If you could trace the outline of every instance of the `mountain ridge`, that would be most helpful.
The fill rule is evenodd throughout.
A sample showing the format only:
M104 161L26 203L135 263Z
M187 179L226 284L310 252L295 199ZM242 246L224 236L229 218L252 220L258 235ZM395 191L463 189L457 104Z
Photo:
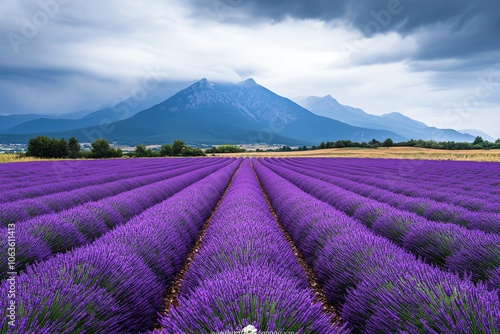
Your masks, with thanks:
M383 130L390 130L408 139L417 139L441 141L451 141L472 142L476 137L466 133L464 134L452 129L439 129L435 127L430 127L423 123L397 112L388 113L380 116L369 114L361 109L340 104L337 100L330 95L319 97L312 96L298 100L297 103L305 108L318 115L338 120L353 126L357 126Z
M226 143L241 144L265 143L293 145L313 145L323 141L345 139L356 141L368 141L374 138L381 140L391 137L394 141L406 139L388 130L376 130L352 126L338 121L316 115L288 99L277 94L249 79L236 84L210 82L206 79L202 79L152 107L141 111L129 118L110 123L107 127L113 130L106 133L96 126L69 131L51 133L58 136L74 136L84 143L96 138L82 137L82 133L101 134L110 141L125 144L155 144L167 142L180 138L189 143L200 145L209 145ZM26 138L34 136L32 134L11 136L10 138ZM2 135L0 141L8 140L10 136Z
M0 116L2 123L0 127L0 133L5 134L14 134L19 135L37 133L41 134L50 133L55 133L80 129L87 127L98 126L102 124L107 124L126 119L131 117L137 113L150 107L160 102L173 95L189 84L185 82L175 82L168 85L162 83L158 83L156 88L148 90L144 89L145 95L140 97L126 96L124 100L113 103L111 107L107 107L92 111L90 110L64 114L58 117L57 115L43 115L29 114L20 120L16 115L4 116Z

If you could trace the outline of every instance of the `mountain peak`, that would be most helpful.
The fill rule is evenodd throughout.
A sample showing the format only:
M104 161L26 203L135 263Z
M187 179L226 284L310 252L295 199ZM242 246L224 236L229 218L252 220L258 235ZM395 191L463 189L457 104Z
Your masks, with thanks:
M307 103L325 103L330 104L335 103L333 104L338 104L338 102L335 98L330 95L326 95L324 96L311 96L303 98L298 99L299 101L303 101Z
M195 83L194 85L199 86L208 86L210 85L209 81L205 78L204 78L200 80Z
M334 100L336 101L336 99L332 97L333 96L329 94L324 96L323 95L323 99Z
M336 108L336 109L340 107L341 106L339 102L333 97L330 95L326 95L322 97L316 96L311 96L303 100L304 104L306 104L309 108L312 104L317 106L319 105L325 108L327 107Z
M189 90L191 94L194 90L194 93L198 93L206 91L213 90L214 85L211 83L205 78L202 79L196 82L189 87L188 88L188 92Z
M387 113L380 116L382 117L389 118L396 120L405 121L409 121L415 123L420 123L420 125L427 127L424 123L417 121L409 117L398 112L389 112L391 113Z
M240 85L246 87L251 87L258 86L258 84L256 82L253 78L249 78L245 80L241 82L240 81Z
M333 97L331 95L327 95L322 98L322 99L328 102L336 104L339 104L338 100L337 100Z

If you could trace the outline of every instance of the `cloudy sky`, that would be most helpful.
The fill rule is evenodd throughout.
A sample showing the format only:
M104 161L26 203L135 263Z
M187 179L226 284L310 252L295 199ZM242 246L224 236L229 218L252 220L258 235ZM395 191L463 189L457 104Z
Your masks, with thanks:
M397 111L431 125L446 128L476 128L500 138L500 3L496 0L442 0L437 2L428 0L307 0L105 0L20 0L0 2L0 114L35 112L40 113L61 113L106 107L153 80L172 83L173 87L205 77L213 81L240 81L250 77L279 94L288 97L332 95L344 104L361 108L370 113L379 114ZM171 94L166 87L165 94Z

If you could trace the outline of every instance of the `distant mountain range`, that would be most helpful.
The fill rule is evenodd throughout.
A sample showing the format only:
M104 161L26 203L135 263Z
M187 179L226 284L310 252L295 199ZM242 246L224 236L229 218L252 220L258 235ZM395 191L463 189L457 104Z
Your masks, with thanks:
M143 90L147 93L135 98L130 97L122 101L111 107L95 111L83 111L75 113L59 115L39 115L33 114L0 116L0 133L5 134L29 134L38 133L38 134L59 132L78 129L112 123L121 120L129 118L141 111L147 109L173 95L188 84L185 82L178 82L174 83L170 82L168 85L159 83L154 89L148 90Z
M369 114L360 109L347 106L341 104L335 99L329 95L324 97L310 97L297 101L298 104L318 115L335 119L354 126L393 131L399 135L408 139L417 139L441 141L447 141L470 142L474 140L476 135L471 134L450 129L440 129L433 127L429 127L423 123L412 119L399 113L394 112L379 116Z
M460 133L473 135L474 136L479 136L486 140L490 142L495 142L498 138L496 139L487 134L482 131L475 129L463 129L458 131L460 132Z
M355 141L384 140L388 137L398 142L412 139L432 139L436 140L473 141L475 136L453 130L432 128L398 113L393 113L381 116L370 115L359 109L342 105L330 96L305 98L297 103L276 94L250 79L236 84L210 82L202 79L165 100L160 96L170 96L166 90L158 89L139 102L132 99L126 100L113 107L97 111L78 118L55 119L51 117L35 118L31 115L0 116L0 143L21 143L40 134L57 137L77 137L80 142L90 142L102 136L111 142L129 145L167 143L179 138L192 145L239 144L249 144L260 143L294 145L313 145L325 141L348 139Z
M20 124L43 118L48 119L57 119L61 117L61 115L53 115L31 114L16 114L12 115L0 115L0 133L5 133L12 128L17 126ZM72 113L64 114L63 117L69 119L77 119L83 117L91 112L87 110Z
M388 130L375 130L351 126L335 120L318 116L314 114L286 98L279 96L250 79L237 84L229 84L211 83L203 79L176 94L170 98L127 119L110 123L103 128L98 126L84 127L75 130L47 132L46 135L54 136L77 137L82 143L94 140L94 135L103 134L108 141L132 145L140 143L147 144L165 143L180 138L190 144L207 145L226 143L234 144L249 143L271 143L293 145L310 145L329 140L348 139L360 141L376 138L381 140L390 137L397 141L405 139ZM9 134L0 136L0 142L24 141L40 132L28 134Z

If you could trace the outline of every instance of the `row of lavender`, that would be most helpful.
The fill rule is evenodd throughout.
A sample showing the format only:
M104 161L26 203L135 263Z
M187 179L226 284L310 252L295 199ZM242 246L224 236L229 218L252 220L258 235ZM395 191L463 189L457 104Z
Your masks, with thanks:
M440 202L427 198L416 198L399 194L373 186L365 184L362 179L355 182L348 180L343 176L328 175L326 171L320 167L308 165L304 166L288 163L283 160L275 160L274 162L290 169L327 182L367 198L373 199L379 202L388 204L403 211L413 212L430 220L440 222L447 222L463 226L470 229L475 229L500 234L500 213L490 212L490 208L493 210L500 205L495 203L487 208L486 212L473 212L464 208L451 204ZM452 188L447 192L452 193Z
M162 333L188 333L235 332L245 329L268 332L313 333L337 333L345 331L331 325L331 321L322 311L322 305L317 301L309 287L306 275L295 256L291 246L285 238L270 210L248 159L243 163L210 223L182 282L178 299L178 306L170 308L169 313L161 318L160 322L163 326Z
M180 166L168 167L159 173L153 173L151 174L147 171L140 172L134 177L101 184L92 185L72 190L59 192L34 198L17 200L12 202L0 204L0 219L1 225L5 226L8 224L20 222L41 215L59 212L86 203L95 201L137 188L155 183L171 177L181 175L191 170L191 166L197 166L197 168L201 168L207 165L212 165L221 162L215 159L208 162L204 160L195 159L190 162ZM123 168L126 168L127 162L122 160ZM93 177L89 177L90 182Z
M60 171L69 173L69 169L63 168L66 165L61 165L60 161L49 162L45 161L38 161L40 162L20 163L12 163L0 165L0 172L6 177L0 180L0 185L10 184L16 182L20 182L27 178L34 177L38 175L46 175L48 176L53 175L55 170L62 170ZM116 166L119 164L118 160L109 160L100 163L104 168L108 167ZM93 160L89 160L87 161L71 161L71 166L85 162L88 167L97 161Z
M161 307L163 295L186 259L188 253L193 245L204 222L209 217L240 162L233 162L148 210L90 244L28 267L26 271L17 277L17 287L16 296L17 310L15 328L8 325L6 298L1 298L0 333L127 333L140 331L152 326ZM6 297L10 282L4 281L0 287L1 295ZM197 178L197 174L184 176Z
M336 165L335 169L342 168L349 170L363 171L370 170L382 174L388 171L398 170L397 178L405 179L416 184L423 182L428 182L444 186L455 184L458 189L468 190L472 184L477 191L481 191L479 185L487 185L491 184L490 177L500 171L498 164L490 162L482 162L482 163L462 161L444 161L422 160L386 159L337 159L330 165ZM328 161L328 159L318 159L318 161ZM435 177L439 177L438 181Z
M114 164L110 166L93 161L89 163L86 161L75 165L78 169L71 168L71 174L67 175L59 175L49 168L40 171L40 174L36 174L26 177L21 180L16 180L7 185L2 185L0 192L0 203L11 202L22 199L30 198L72 190L93 185L103 184L109 182L131 178L147 174L156 174L176 168L182 167L190 161L183 160L165 161L161 162L156 159L155 164L149 163L145 160L136 160L118 165Z
M327 159L290 159L289 162L297 162L303 165L321 166L327 169L331 175L338 175L354 180L360 178L365 183L410 196L426 197L459 205L466 205L472 201L474 205L468 204L472 209L479 210L483 209L482 205L489 207L500 199L500 181L498 177L500 170L497 163L484 163L448 161L444 162L412 160L399 160L339 159L334 162ZM484 201L485 196L494 200L492 201Z
M372 186L395 193L415 198L423 198L440 202L451 204L451 207L456 206L464 208L471 211L486 212L500 212L500 195L493 194L500 184L496 184L499 180L495 180L495 169L490 170L489 181L488 185L483 184L478 188L481 192L472 190L474 184L459 177L455 177L466 190L449 183L445 185L437 185L430 181L424 181L415 176L411 180L405 179L396 181L393 176L397 177L398 171L395 165L390 165L386 170L378 171L372 166L368 165L365 170L354 171L341 169L330 161L325 160L311 161L310 159L296 160L290 160L286 162L292 165L304 167L311 167L330 176L334 176L349 180L354 182ZM424 162L423 170L428 170ZM433 175L433 180L440 177ZM463 175L467 171L462 171Z
M145 186L141 187L93 202L84 204L58 213L43 215L16 224L16 260L15 271L23 270L27 264L48 259L54 254L66 251L72 248L88 244L117 226L125 223L130 219L152 206L167 199L184 188L226 165L230 164L233 160L218 160L215 165L196 164L183 168L183 174L176 176ZM6 239L0 239L0 257L7 258L9 245ZM0 278L4 278L7 274L7 262L1 262L0 267ZM0 228L0 234L7 235L7 228Z
M314 270L330 303L336 306L340 311L342 319L358 332L373 333L495 333L500 331L500 303L497 291L490 291L481 283L477 284L424 263L384 238L375 235L363 225L330 205L310 195L285 179L289 179L312 192L318 190L317 196L329 189L317 183L312 178L304 177L304 182L298 182L300 175L290 175L291 171L261 160L254 163L255 169L281 222L308 263ZM345 197L339 196L336 201L345 201Z
M95 174L96 170L105 174L116 173L117 168L124 168L123 161L117 160L69 160L65 161L18 163L4 164L0 165L0 172L4 178L0 179L0 184L4 190L22 187L22 188L37 185L39 186L56 182L65 182L70 179L82 176L89 176ZM146 161L142 159L137 159L133 161L128 161L126 169L148 167L152 170L159 167L165 166L165 162L161 162L152 160Z
M342 188L306 175L308 171L304 169L299 172L281 166L275 162L271 163L265 160L260 161L281 176L308 193L361 222L375 233L385 237L422 258L426 261L437 265L449 271L458 273L464 276L471 275L474 281L485 281L493 288L500 288L499 282L500 268L500 235L469 229L450 223L439 223L430 221L413 213L397 209L385 204L356 194Z

